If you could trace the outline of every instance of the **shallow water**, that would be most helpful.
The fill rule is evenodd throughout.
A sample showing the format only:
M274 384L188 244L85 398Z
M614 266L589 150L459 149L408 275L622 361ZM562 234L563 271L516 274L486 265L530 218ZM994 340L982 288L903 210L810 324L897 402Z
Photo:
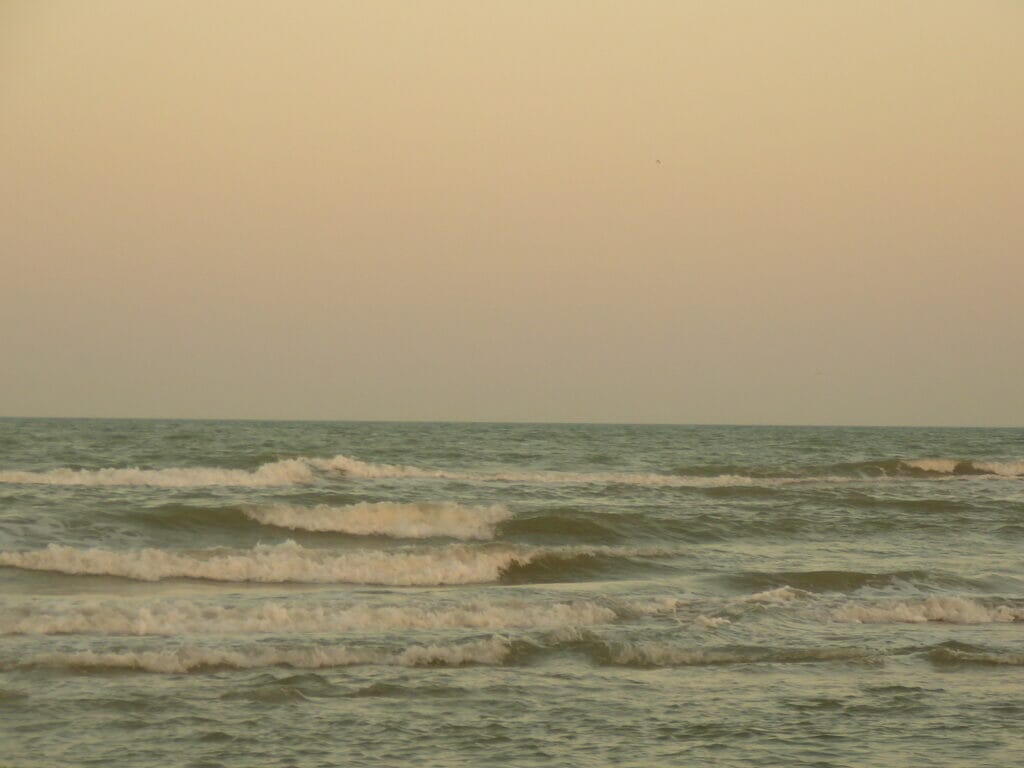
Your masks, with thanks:
M826 765L830 766L1017 765L1024 755L1024 430L235 422L0 419L0 762L10 766L318 765Z

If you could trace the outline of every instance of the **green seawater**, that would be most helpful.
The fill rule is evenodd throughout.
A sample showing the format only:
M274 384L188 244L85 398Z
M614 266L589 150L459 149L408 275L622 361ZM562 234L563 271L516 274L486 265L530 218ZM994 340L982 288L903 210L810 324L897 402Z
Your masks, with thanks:
M1017 766L1024 757L1024 430L671 426L0 419L0 766L661 766Z

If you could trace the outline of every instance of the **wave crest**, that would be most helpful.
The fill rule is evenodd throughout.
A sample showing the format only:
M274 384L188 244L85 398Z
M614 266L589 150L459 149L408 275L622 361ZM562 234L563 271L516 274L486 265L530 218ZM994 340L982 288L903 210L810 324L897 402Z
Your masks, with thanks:
M616 609L588 600L537 605L522 600L497 603L475 601L457 606L365 605L347 606L262 604L254 606L221 606L182 601L161 601L140 605L123 602L76 603L31 610L31 614L18 617L9 614L0 617L0 634L77 634L159 636L191 634L227 634L361 632L412 630L535 628L548 629L613 623L623 616L654 614L660 612L656 606L637 604Z
M496 525L510 517L509 511L503 506L472 507L451 503L417 503L409 504L381 502L377 503L361 503L340 507L321 505L310 508L282 504L243 510L246 516L262 524L292 529L323 532L338 532L356 535L381 535L402 538L448 537L462 539L492 539Z
M922 601L903 601L871 606L856 605L834 610L833 617L839 621L857 623L913 623L942 622L960 624L1010 623L1024 620L1024 608L999 605L990 607L971 599L949 596L932 596Z
M497 582L514 569L516 582L524 581L524 570L536 560L543 564L542 572L535 575L543 581L552 562L567 561L572 564L582 559L602 565L609 559L615 562L634 557L655 557L669 554L668 550L599 547L503 548L476 548L455 544L440 548L393 551L362 550L343 554L303 547L292 541L274 545L261 545L239 552L207 550L192 553L151 549L116 551L93 548L83 549L53 544L44 549L19 552L0 552L0 566L81 575L113 576L145 581L168 579L201 579L232 582L360 583L399 586L421 586ZM573 575L559 571L559 578Z
M452 645L415 645L398 652L338 646L316 646L301 648L268 649L264 648L224 649L187 646L172 650L108 652L85 651L79 652L39 654L16 665L20 668L47 667L67 668L85 671L130 670L168 674L180 674L221 669L249 669L271 667L288 667L304 669L316 669L370 664L408 667L439 666L498 665L507 660L513 648L510 640L496 636L486 640Z
M0 483L72 486L150 486L172 488L227 486L240 487L267 487L311 483L315 477L308 463L300 459L286 459L265 464L252 471L233 469L202 467L175 467L162 469L106 468L94 470L62 468L39 472L29 471L0 471Z

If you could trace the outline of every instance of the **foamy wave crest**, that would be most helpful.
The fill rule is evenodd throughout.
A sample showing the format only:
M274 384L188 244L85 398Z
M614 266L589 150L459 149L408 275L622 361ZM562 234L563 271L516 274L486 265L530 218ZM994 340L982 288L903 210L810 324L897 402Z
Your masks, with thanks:
M504 506L473 507L450 503L429 503L407 504L384 502L379 503L362 503L341 507L321 505L311 508L282 504L245 510L248 517L263 524L292 529L339 532L357 535L381 535L404 538L449 537L463 539L493 539L495 526L511 516Z
M183 552L152 549L114 551L95 548L84 549L52 544L45 549L20 552L0 552L0 566L83 575L106 575L146 581L180 578L235 582L353 583L410 586L496 582L508 569L525 567L538 560L545 562L599 556L622 557L655 556L666 554L666 550L595 547L575 547L479 549L459 544L425 550L379 551L368 550L342 554L303 547L291 541L276 545L257 545L254 549L237 552L218 550Z
M507 659L511 651L511 644L507 639L496 636L486 640L455 645L413 645L399 652L337 646L314 646L306 648L278 649L257 648L225 649L198 647L184 647L173 650L110 652L86 651L82 652L39 654L19 663L17 667L52 667L85 670L131 670L168 674L178 674L219 669L248 669L274 667L313 669L359 665L377 665L410 667L435 666L499 665Z
M744 602L774 604L780 604L807 597L813 593L787 586L783 586L778 588L760 592L740 598Z
M21 471L0 471L0 483L37 484L71 486L132 486L183 487L234 486L243 487L267 487L309 483L314 480L314 475L308 463L300 459L288 459L264 464L253 471L205 467L150 469L128 468L108 468L93 470L56 469L43 472Z
M968 475L989 474L1007 477L1015 477L1024 476L1024 460L1005 462L958 460L941 458L927 459L905 460L900 462L903 466L926 473L954 475Z
M365 479L441 479L482 482L515 482L545 484L612 484L682 487L708 487L746 485L758 485L800 482L795 478L758 479L736 475L700 476L683 476L666 474L617 472L584 473L548 471L536 472L472 472L445 470L427 470L418 467L364 462L340 454L330 459L313 459L309 462L316 468L326 471L340 472L351 477Z
M316 478L316 472L337 473L360 479L443 479L476 482L519 482L545 484L614 484L683 487L705 487L759 485L773 485L805 481L797 478L757 479L738 475L700 476L682 476L669 474L620 472L582 473L549 471L537 472L478 472L424 469L412 466L364 462L341 454L328 459L299 457L267 463L252 471L210 467L175 467L162 469L108 468L93 470L63 468L45 471L0 470L0 483L82 486L111 486L122 485L169 487L237 486L262 487L312 483Z
M162 601L141 605L119 601L65 604L32 609L31 613L22 616L0 615L0 634L48 634L147 635L295 633L410 630L536 628L551 629L569 626L591 626L615 622L621 616L616 610L592 601L577 601L540 605L522 601L495 603L473 601L459 606L420 607L407 605L334 607L321 605L297 606L277 603L254 606L219 606L182 601Z
M415 467L389 464L365 462L340 454L328 459L311 459L310 463L318 469L342 473L352 477L372 479L407 478L463 479L467 476L462 473L437 470L426 470Z
M970 599L948 596L933 596L921 601L902 601L873 606L855 605L834 610L833 617L839 621L857 623L913 623L942 622L958 624L985 624L1024 621L1024 608L1001 605L991 607Z

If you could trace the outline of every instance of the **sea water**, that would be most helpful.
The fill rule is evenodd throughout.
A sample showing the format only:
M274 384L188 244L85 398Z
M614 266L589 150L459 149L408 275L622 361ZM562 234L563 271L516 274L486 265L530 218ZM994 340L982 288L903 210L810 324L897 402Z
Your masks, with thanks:
M1023 430L0 419L0 766L340 766L421 765L1010 766L1024 764L1024 438Z

